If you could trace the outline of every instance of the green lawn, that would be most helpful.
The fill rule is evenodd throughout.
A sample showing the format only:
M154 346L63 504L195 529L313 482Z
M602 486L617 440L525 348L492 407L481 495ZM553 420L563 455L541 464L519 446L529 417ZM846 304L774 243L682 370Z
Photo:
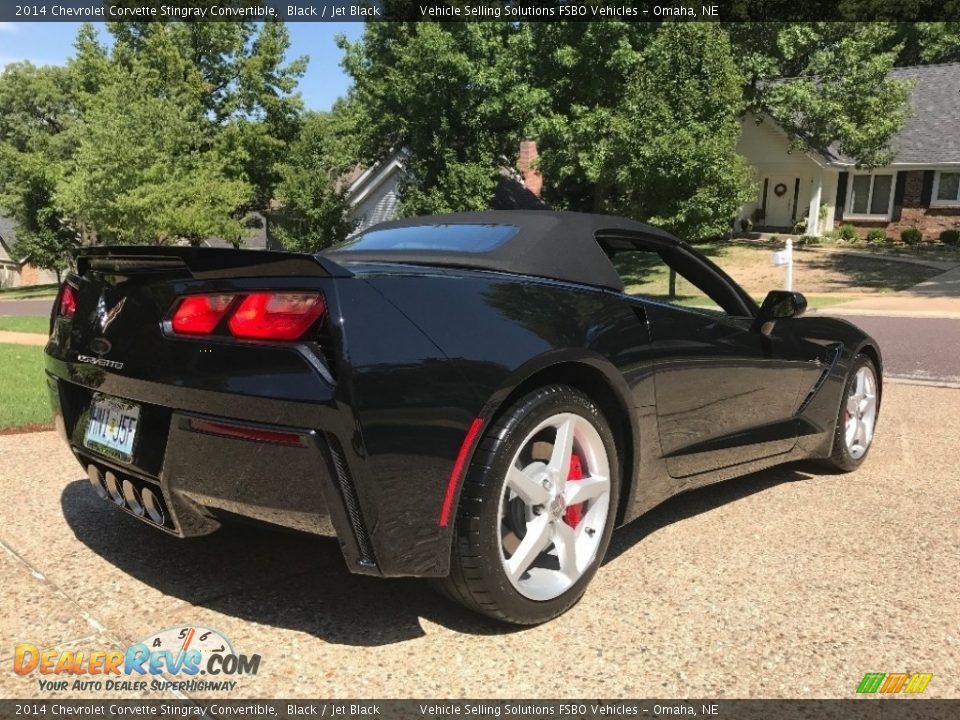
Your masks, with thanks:
M0 316L0 331L7 331L46 334L49 334L49 318L46 316Z
M56 284L47 284L45 285L0 289L0 300L27 299L50 297L55 296L60 285Z
M30 426L52 426L52 415L46 388L42 347L5 344L0 344L0 430Z

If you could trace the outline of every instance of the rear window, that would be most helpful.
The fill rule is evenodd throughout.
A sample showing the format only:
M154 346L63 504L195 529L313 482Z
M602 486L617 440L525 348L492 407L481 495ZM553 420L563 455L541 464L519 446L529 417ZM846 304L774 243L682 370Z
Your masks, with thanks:
M382 251L386 250L407 251L416 251L421 250L478 253L488 252L500 246L518 232L518 226L502 224L437 224L377 230L364 233L334 248L337 251Z

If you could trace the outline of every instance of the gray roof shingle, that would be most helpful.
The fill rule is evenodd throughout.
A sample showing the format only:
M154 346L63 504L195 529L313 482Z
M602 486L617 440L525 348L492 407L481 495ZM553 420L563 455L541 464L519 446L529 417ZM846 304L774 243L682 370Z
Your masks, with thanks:
M892 77L916 82L911 97L912 115L908 118L904 127L892 141L891 147L895 155L894 164L923 164L960 163L960 62L935 65L897 68L891 73Z
M947 163L960 163L960 63L946 63L934 65L893 68L891 78L911 81L913 85L910 101L910 111L903 128L892 140L890 146L893 153L892 165L937 165ZM842 155L834 145L822 153L831 164L853 165L856 161Z

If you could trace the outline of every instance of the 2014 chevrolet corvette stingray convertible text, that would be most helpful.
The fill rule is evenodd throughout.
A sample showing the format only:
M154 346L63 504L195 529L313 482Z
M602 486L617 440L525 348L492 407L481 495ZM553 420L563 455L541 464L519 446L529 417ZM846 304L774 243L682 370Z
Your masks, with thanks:
M180 247L105 247L80 250L55 304L46 352L49 391L58 426L99 495L160 530L182 537L203 535L236 515L337 538L350 571L375 575L431 577L444 593L474 610L514 623L539 623L562 613L579 599L603 558L613 530L678 492L798 459L815 458L845 472L859 466L870 448L880 404L881 358L876 342L848 322L828 317L801 317L807 303L799 293L772 291L760 307L725 273L686 243L658 229L621 218L571 213L509 211L416 218L381 224L319 255ZM684 292L658 292L653 280L670 275Z

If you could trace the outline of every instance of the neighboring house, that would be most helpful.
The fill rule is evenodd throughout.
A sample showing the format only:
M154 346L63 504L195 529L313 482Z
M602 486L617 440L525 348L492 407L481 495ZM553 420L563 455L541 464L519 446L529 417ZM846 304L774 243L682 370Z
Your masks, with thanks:
M350 208L350 217L358 223L354 235L371 226L397 217L399 202L399 189L404 177L406 150L401 150L365 170L352 172L346 194ZM543 179L533 167L537 154L536 141L520 142L518 171L503 167L491 204L491 209L543 209L547 207L539 198Z
M384 161L377 163L362 171L350 183L346 191L346 197L350 207L350 218L357 223L355 233L364 230L369 226L396 218L399 201L399 188L404 176L404 160L407 153L402 150L394 153Z
M29 263L29 257L20 263L13 259L13 249L16 244L16 236L14 222L11 218L0 217L0 288L28 286L53 283L57 282L56 273L38 268Z
M759 183L759 197L741 210L741 219L750 219L761 229L790 231L799 223L807 223L804 232L815 236L847 222L864 231L877 226L896 238L904 228L918 227L926 240L936 240L943 229L960 228L960 63L896 68L891 77L912 81L911 113L902 129L890 142L893 157L889 165L871 170L858 169L855 162L831 148L823 150L791 151L788 135L770 118L747 115L743 122L743 133L737 148L755 169Z

